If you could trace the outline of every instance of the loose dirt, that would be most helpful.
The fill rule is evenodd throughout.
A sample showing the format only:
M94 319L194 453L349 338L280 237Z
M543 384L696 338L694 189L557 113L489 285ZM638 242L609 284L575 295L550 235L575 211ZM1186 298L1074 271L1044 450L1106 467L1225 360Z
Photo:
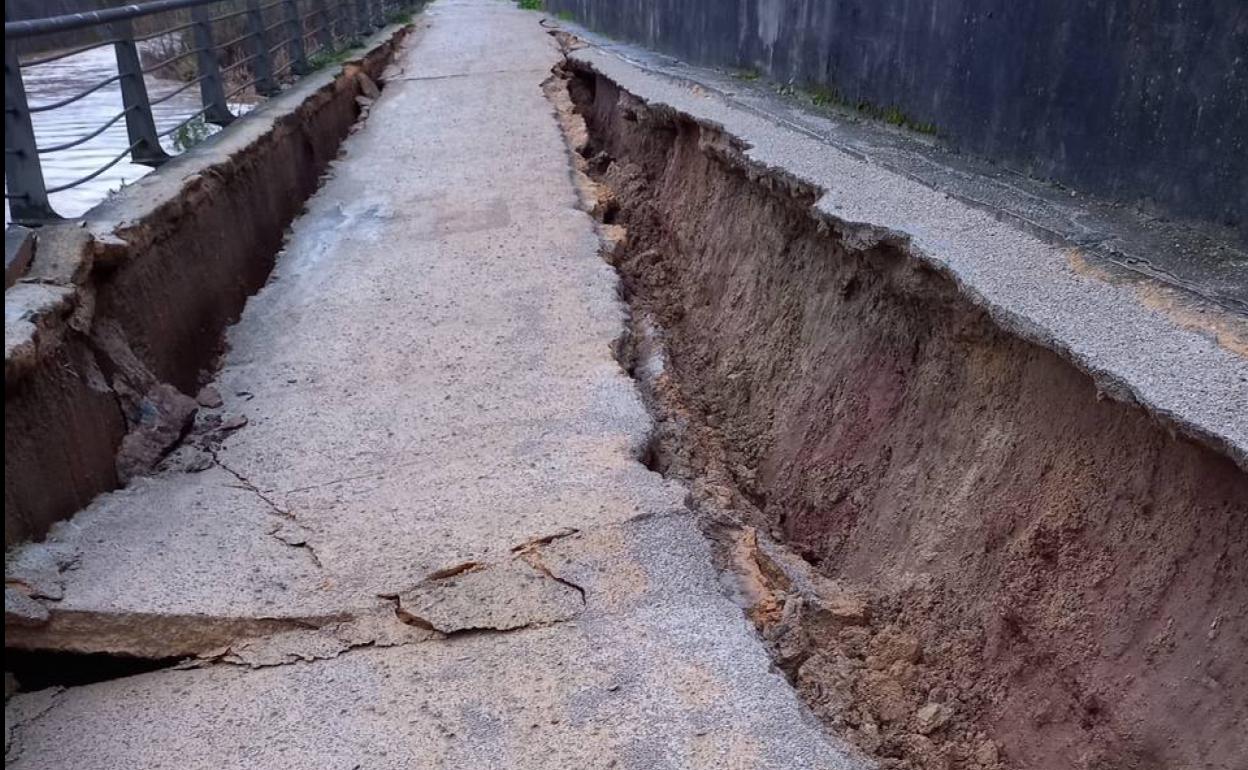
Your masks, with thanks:
M751 164L733 138L683 116L643 103L596 73L569 69L547 83L581 167L586 198L603 225L605 255L620 271L633 312L633 332L619 354L648 392L659 426L651 465L688 483L738 580L739 593L780 665L817 716L888 768L1241 768L1248 765L1244 726L1248 718L1248 510L1248 474L1212 450L1176 436L1135 406L1111 400L1064 357L1001 331L953 282L909 254L904 243L865 239L850 225L815 216L811 207L819 192Z

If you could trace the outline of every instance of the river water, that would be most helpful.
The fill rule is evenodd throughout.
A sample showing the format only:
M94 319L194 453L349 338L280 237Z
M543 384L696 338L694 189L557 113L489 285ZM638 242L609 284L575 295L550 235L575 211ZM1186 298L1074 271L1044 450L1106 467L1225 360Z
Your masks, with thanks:
M116 73L116 61L112 45L106 45L45 64L21 68L28 102L32 107L57 101L82 91ZM47 147L67 142L92 132L121 111L122 103L119 84L113 83L67 106L33 115L37 146ZM98 136L76 147L40 156L46 185L50 189L87 175L110 161L130 145L124 119L120 119ZM50 195L50 201L55 211L65 217L78 217L125 184L132 183L154 169L131 163L127 157L97 177L79 186ZM171 128L202 108L197 84L152 107L158 132ZM156 100L185 84L149 76L146 80L149 98ZM168 153L177 154L171 138L164 138L162 143ZM231 105L236 114L242 110L242 105ZM9 220L7 204L4 217Z

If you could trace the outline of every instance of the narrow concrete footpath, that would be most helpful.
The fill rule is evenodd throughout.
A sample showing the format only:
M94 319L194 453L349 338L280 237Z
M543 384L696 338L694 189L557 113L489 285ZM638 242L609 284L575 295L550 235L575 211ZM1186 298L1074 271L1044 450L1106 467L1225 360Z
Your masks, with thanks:
M641 465L650 422L635 388L612 356L625 319L613 271L602 261L592 219L579 207L564 140L541 86L561 54L535 15L498 0L440 0L423 14L379 100L294 229L272 279L228 335L229 349L216 386L225 403L200 415L200 448L185 447L173 469L102 498L16 558L43 598L47 620L10 633L8 645L200 660L194 666L18 695L6 708L6 766L32 768L336 768L858 768L805 714L741 611L727 596L680 489Z

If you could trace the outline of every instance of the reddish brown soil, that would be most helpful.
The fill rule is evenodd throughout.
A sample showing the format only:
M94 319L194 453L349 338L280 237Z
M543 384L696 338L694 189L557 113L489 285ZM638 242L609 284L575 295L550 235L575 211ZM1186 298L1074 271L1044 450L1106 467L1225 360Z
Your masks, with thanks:
M585 169L601 184L599 212L621 238L611 257L624 279L639 328L654 324L667 366L651 383L663 438L656 465L690 481L704 506L727 510L788 544L824 575L869 598L870 621L806 626L780 660L818 715L890 768L1246 768L1248 757L1248 475L1217 453L1171 434L1138 408L1101 397L1089 377L1052 352L1006 334L944 278L892 244L850 248L841 225L812 216L814 194L751 168L725 136L681 116L652 110L594 73L573 73L568 88L589 129ZM774 642L780 611L770 605L754 615Z

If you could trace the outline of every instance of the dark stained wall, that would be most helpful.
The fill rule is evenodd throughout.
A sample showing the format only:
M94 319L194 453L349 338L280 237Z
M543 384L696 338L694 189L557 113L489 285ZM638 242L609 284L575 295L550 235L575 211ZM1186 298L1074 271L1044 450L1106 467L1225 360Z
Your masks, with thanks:
M957 147L1082 190L1132 202L1147 202L1164 212L1229 225L1248 235L1248 0L787 0L546 0L549 11L566 11L592 29L703 64L755 69L776 80L832 88L849 101L897 108L915 122L930 123Z

